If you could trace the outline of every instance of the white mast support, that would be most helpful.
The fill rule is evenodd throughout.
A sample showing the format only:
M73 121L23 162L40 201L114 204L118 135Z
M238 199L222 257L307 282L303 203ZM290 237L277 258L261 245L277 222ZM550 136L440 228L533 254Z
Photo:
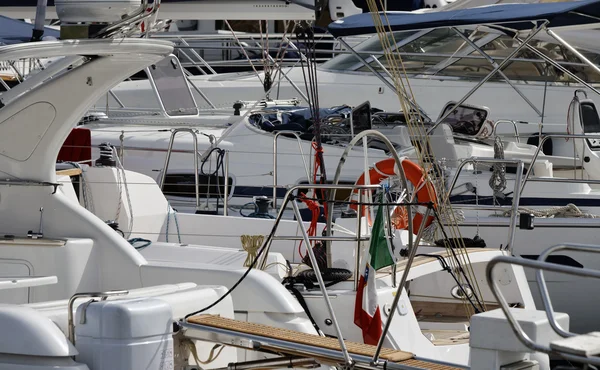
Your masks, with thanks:
M55 160L64 141L80 119L97 101L113 87L129 76L162 59L173 51L173 43L141 38L143 39L106 39L53 41L19 44L0 48L0 60L13 60L33 57L45 58L63 56L67 59L77 56L84 57L86 61L81 65L58 74L53 70L49 75L46 70L39 72L40 78L55 75L43 84L33 89L40 82L26 80L21 84L25 93L0 109L0 164L7 178L37 182L56 183ZM63 94L56 93L63 90Z

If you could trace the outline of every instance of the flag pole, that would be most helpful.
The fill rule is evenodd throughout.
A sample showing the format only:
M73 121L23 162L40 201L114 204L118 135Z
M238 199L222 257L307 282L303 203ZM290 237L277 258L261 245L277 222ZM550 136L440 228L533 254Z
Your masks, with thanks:
M428 206L420 226L418 234L413 244L409 238L409 253L407 262L393 301L388 318L386 321L381 337L379 339L371 364L375 366L379 365L379 357L387 332L388 332L403 289L407 280L408 274L416 254L425 225L431 211L432 205L428 205ZM412 233L411 228L408 228L409 232Z

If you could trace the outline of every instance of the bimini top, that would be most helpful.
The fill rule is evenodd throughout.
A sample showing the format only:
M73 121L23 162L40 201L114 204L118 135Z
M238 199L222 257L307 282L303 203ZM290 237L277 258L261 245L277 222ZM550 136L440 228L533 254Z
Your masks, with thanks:
M0 16L0 44L4 44L4 45L21 43L30 41L32 36L33 24L28 23L3 16ZM52 28L44 27L44 36L51 36L55 38L59 38L60 32Z
M532 22L549 21L548 27L559 27L600 23L600 0L582 0L584 1L521 4L509 3L446 11L437 11L421 13L399 12L388 12L387 15L392 31L400 31L471 25L500 25L515 30L527 30L533 28ZM347 17L331 23L328 27L330 33L337 37L377 33L370 12ZM384 16L381 21L386 25L385 29L390 31Z

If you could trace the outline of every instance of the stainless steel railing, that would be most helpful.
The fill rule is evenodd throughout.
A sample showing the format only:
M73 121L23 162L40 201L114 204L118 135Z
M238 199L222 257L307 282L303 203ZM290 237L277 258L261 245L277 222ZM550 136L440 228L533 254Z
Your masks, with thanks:
M577 244L559 244L547 249L535 260L531 260L517 257L503 256L496 257L489 262L486 269L486 278L492 292L504 313L511 328L520 342L531 350L548 354L557 354L568 360L586 364L600 365L600 357L596 356L586 357L558 351L548 346L534 342L525 332L519 323L512 314L508 304L493 276L494 268L499 264L510 264L535 269L545 312L552 328L557 335L564 338L576 336L577 334L566 331L559 325L556 319L546 285L543 270L575 276L600 279L600 271L546 262L546 258L551 254L559 250L568 250L591 253L600 253L600 246Z
M517 166L514 184L513 197L511 206L502 206L502 205L490 207L492 209L511 209L511 214L508 239L506 249L512 250L515 234L518 211L521 193L521 187L524 165L522 160L499 159L493 158L481 158L473 157L464 160L460 163L452 180L448 188L447 197L450 197L460 174L464 167L469 163L475 166L478 164L513 164ZM480 209L482 208L477 205L471 208ZM452 207L461 208L461 205L454 205Z
M168 147L166 151L165 161L159 182L158 184L162 192L163 191L173 149L175 138L178 133L189 133L192 137L194 150L189 152L193 153L194 187L195 185L195 201L196 211L200 210L199 168L199 158L200 154L197 150L198 146L198 141L197 136L200 132L200 130L188 128L177 128L175 129L171 129L171 134ZM224 194L223 192L224 215L228 216L229 184L229 152L225 150L224 159ZM203 158L203 160L207 160L209 158Z

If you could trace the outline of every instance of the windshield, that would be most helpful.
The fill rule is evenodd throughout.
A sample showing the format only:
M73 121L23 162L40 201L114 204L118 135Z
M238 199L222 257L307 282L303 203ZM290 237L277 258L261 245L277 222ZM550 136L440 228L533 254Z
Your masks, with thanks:
M323 69L342 70L355 70L361 62L352 54L343 54L337 56L322 64ZM382 53L383 49L379 37L373 36L353 48L361 54L363 58L367 58L370 53ZM392 35L396 42L401 42L413 35L415 35L421 31L404 31L402 32L396 32L392 34L387 34L389 40L392 40Z
M394 32L387 35L393 50L400 53L404 68L408 74L425 76L449 76L480 80L493 70L494 66L474 48L452 29L442 28L431 30ZM560 82L577 82L572 77L548 63L533 51L524 47L507 65L502 68L502 72L511 80ZM536 40L532 40L529 44L539 52L557 62L563 67L585 81L595 83L600 81L600 75L591 67L585 64L572 52L558 43ZM501 62L519 46L519 42L508 36L498 33L484 32L477 29L460 31L497 63ZM383 67L391 72L393 67L389 65L385 56L378 36L373 36L355 48L374 70L384 72ZM344 54L333 58L322 65L322 68L331 70L369 72L368 68L353 54ZM589 51L580 51L594 63L600 62L600 55ZM502 74L496 74L491 80L503 80Z

